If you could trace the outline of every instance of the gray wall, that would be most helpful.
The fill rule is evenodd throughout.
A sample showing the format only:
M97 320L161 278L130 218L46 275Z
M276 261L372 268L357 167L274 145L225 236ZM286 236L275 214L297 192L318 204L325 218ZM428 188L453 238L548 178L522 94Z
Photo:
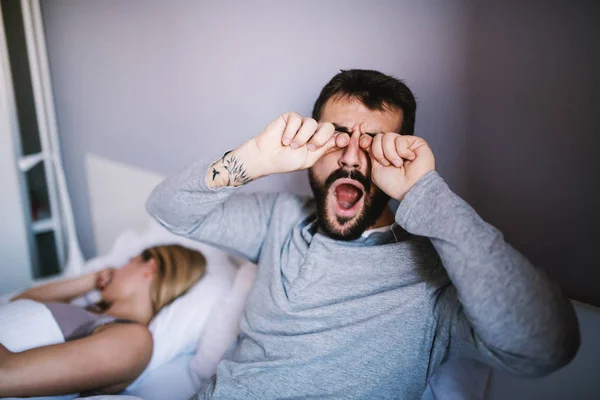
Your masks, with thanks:
M600 169L597 164L600 147L600 3L596 1L553 1L544 2L522 1L470 2L468 12L468 92L467 168L469 177L469 201L486 219L501 229L513 244L560 282L570 297L588 303L600 305L600 264L597 253L600 222Z
M219 1L122 1L46 0L42 3L65 167L81 242L86 256L95 254L83 161L87 152L169 175L198 158L213 158L259 132L274 116L291 109L307 115L322 85L341 68L374 68L406 79L419 101L416 133L429 141L435 151L439 170L454 190L468 200L488 220L502 229L508 240L562 283L571 297L600 305L600 291L595 290L600 273L591 261L593 229L599 221L593 207L598 201L598 178L590 163L595 151L592 134L598 131L598 78L591 72L598 70L597 7L591 2L540 2L538 7L515 2L440 1ZM287 190L308 193L305 173L268 178L251 184L247 190Z
M307 115L322 86L341 68L375 68L406 79L421 101L416 131L428 139L439 152L438 161L441 170L457 190L465 188L464 103L465 56L463 15L456 3L396 1L252 1L123 1L45 0L42 4L61 141L69 188L72 194L80 239L86 256L94 255L83 159L88 152L168 175L199 158L215 158L253 136L280 113L291 109ZM308 191L307 179L304 173L254 182L250 189Z

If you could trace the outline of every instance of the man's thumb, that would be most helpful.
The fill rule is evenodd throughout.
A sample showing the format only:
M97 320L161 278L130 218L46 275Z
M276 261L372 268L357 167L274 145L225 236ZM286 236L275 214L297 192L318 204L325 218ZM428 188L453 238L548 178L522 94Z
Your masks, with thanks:
M329 153L329 152L337 150L339 148L336 144L336 139L338 135L334 134L328 141L325 145L320 148L318 151L322 153L321 156Z

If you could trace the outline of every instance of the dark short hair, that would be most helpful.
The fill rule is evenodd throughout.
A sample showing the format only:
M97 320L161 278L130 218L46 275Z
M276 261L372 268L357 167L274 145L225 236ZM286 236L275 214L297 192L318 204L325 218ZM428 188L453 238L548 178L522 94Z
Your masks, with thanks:
M412 92L403 81L394 77L372 70L350 69L352 70L343 70L332 78L324 87L314 105L312 115L315 120L319 121L324 106L329 99L335 96L347 97L359 100L367 109L382 111L389 109L400 109L403 113L403 120L400 133L404 135L412 135L414 130L416 111L416 101Z

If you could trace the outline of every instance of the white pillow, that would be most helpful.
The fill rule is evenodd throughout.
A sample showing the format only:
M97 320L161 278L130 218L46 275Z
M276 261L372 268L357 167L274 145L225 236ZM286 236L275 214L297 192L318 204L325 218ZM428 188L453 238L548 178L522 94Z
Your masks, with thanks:
M143 373L130 387L134 386L150 371L177 358L181 354L194 352L198 345L209 315L214 306L229 292L237 270L236 265L227 253L212 246L172 234L159 224L153 221L145 231L139 234L133 231L123 232L115 242L109 254L88 261L83 267L83 273L101 269L109 266L120 267L127 263L129 259L139 254L146 248L158 245L177 244L202 252L207 260L207 274L185 294L161 310L149 325L154 341L153 353L149 364ZM87 297L87 301L98 301L98 292Z
M130 387L120 394L135 396L144 400L189 400L199 388L195 383L195 379L192 375L188 367L189 362L194 354L187 354L178 357L173 361L154 369L146 375L145 379L134 387ZM108 398L112 400L112 397Z
M242 262L231 288L226 298L216 304L209 316L198 348L194 357L190 362L190 370L200 379L208 378L216 373L217 366L227 350L234 342L240 331L240 323L244 308L246 298L255 280L258 267L250 262Z

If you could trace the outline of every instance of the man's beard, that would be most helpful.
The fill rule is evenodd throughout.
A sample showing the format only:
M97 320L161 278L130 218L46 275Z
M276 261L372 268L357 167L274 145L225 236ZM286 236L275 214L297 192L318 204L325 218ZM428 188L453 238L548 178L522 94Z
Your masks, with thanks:
M315 199L319 226L327 235L335 239L348 241L358 239L368 227L374 225L385 209L390 198L380 189L372 184L371 179L365 176L358 170L347 170L340 168L332 173L326 180L324 184L320 184L314 176L312 170L309 170L309 180ZM332 212L331 216L328 215L328 210L327 203L329 190L336 180L343 178L347 178L355 180L362 184L364 188L364 202L361 210L354 217L345 217L336 215ZM330 219L330 217L336 219L341 228L335 225ZM373 186L375 193L370 193Z

